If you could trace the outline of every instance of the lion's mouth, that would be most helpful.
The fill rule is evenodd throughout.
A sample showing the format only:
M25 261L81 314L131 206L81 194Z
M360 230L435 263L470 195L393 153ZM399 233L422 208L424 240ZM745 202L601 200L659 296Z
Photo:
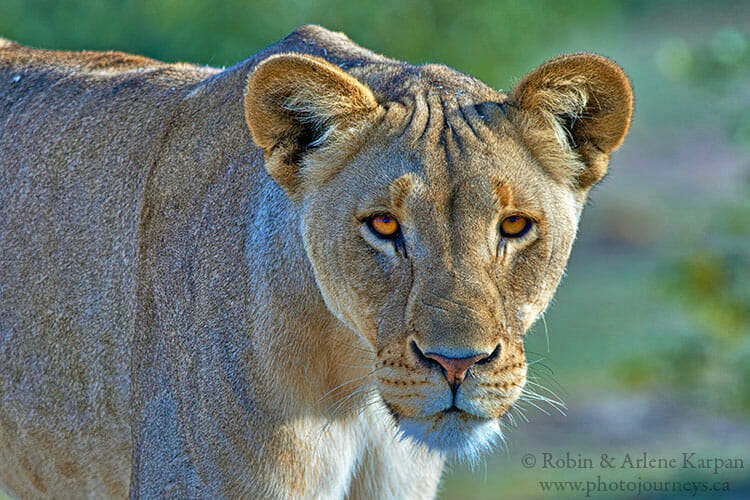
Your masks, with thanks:
M423 393L397 394L393 397L380 397L384 407L392 417L400 436L448 458L473 460L491 449L496 441L502 440L501 419L513 405L520 394L520 389L516 391L506 390L499 394L485 394L480 392L480 396L463 393L463 384L459 391L454 390L449 393L444 390L438 391L425 389ZM524 384L512 383L506 378L495 384L505 389L509 387L517 388ZM476 392L483 379L471 380L469 389Z
M463 421L467 421L473 420L479 422L491 420L493 419L477 415L470 411L462 409L458 407L455 404L450 407L433 415L437 417L448 418L454 418L459 419Z
M449 407L427 415L423 415L423 418L433 420L445 416L452 416L466 420L473 419L478 421L487 420L492 420L487 418L476 415L469 411L460 408L454 403ZM395 406L387 401L383 400L384 405L393 418L398 422L402 421L403 416L396 408Z
M491 449L496 441L503 438L499 420L481 417L460 408L454 404L449 407L431 414L418 417L412 417L406 416L399 412L396 405L383 401L385 407L393 417L398 427L398 432L402 438L408 439L448 458L460 460L474 460Z
M435 414L434 415L439 418L453 418L461 420L467 422L473 420L480 422L486 420L491 420L484 417L478 416L471 412L457 407L455 404L450 407Z

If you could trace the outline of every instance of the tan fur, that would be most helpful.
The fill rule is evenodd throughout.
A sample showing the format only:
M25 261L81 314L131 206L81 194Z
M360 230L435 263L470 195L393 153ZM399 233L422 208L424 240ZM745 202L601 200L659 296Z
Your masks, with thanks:
M633 99L626 79L614 63L598 56L574 55L552 60L522 80L509 97L442 65L411 66L370 53L340 35L310 25L227 71L164 63L118 53L56 53L0 43L0 486L17 498L403 498L433 498L446 456L474 456L489 444L488 431L523 394L526 374L523 335L550 301L568 258L588 188L604 174L609 153L621 143L629 124ZM418 356L413 347L461 358L477 352L494 355L472 368L455 396L461 412L444 413L453 396L439 368ZM387 212L398 218L404 235L403 248L378 239L366 226L367 216ZM523 239L500 241L497 227L507 215L527 215L535 224ZM567 131L565 116L578 117Z
M326 130L329 142L336 145L336 151L329 152L337 156L335 163L343 164L346 158L341 149L353 149L364 135L361 127L374 118L369 116L377 109L378 105L371 91L345 72L321 60L308 56L279 55L270 57L256 71L248 86L245 103L246 118L256 144L266 151L266 171L295 198L298 181L296 177L295 158L289 155L288 149L293 149L297 144L285 144L301 134L301 128L308 126Z
M516 86L511 95L517 106L512 114L520 125L525 142L556 179L573 178L578 186L586 188L599 181L605 174L610 152L622 144L630 124L633 106L633 97L627 77L617 65L604 57L586 54L563 56L550 60L528 75ZM565 129L560 122L566 118L574 120L571 130Z

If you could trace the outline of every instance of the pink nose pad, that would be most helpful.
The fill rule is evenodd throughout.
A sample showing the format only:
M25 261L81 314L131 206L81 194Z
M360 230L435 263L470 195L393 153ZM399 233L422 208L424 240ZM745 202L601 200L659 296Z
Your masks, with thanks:
M456 386L462 383L469 368L479 361L490 356L486 354L481 354L470 357L460 358L453 358L431 353L425 353L424 357L434 360L443 367L445 373L445 377L450 386Z

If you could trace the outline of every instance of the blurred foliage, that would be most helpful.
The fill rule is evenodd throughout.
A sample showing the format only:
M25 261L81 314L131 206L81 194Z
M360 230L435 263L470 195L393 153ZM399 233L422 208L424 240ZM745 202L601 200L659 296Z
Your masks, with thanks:
M433 61L452 65L493 82L506 82L508 70L517 73L546 48L565 36L571 26L589 30L615 24L622 11L621 3L613 1L585 1L573 5L563 2L533 0L521 3L508 0L477 0L469 5L453 0L412 0L382 0L376 3L326 0L226 0L216 3L199 0L86 0L64 1L34 0L1 0L0 32L6 37L48 48L87 49L116 49L133 52L169 61L184 60L218 66L234 64L284 36L300 25L314 23L345 32L358 43L389 56L414 62Z
M720 185L711 177L722 175L729 158L717 145L722 139L742 154L750 150L750 38L741 16L735 24L698 25L692 30L689 22L700 17L694 12L690 19L674 20L683 29L676 31L664 30L662 36L655 38L652 54L655 73L647 80L651 87L638 92L638 79L635 86L641 104L657 109L657 113L643 112L649 119L638 124L665 141L674 140L674 146L661 146L661 151L683 161L679 149L690 145L689 131L693 130L695 140L706 141L706 161L698 171L674 171L680 175L693 176L707 187L702 196L689 199L666 186L653 190L664 196L660 203L642 198L639 192L627 192L619 202L609 204L599 212L594 239L604 251L623 250L644 251L650 243L658 247L659 270L652 275L646 287L632 293L642 293L641 301L657 301L666 317L678 317L679 326L657 341L644 342L636 352L624 353L613 364L613 377L630 389L665 391L710 409L750 415L750 309L750 159L744 158L745 176L740 175L729 191L725 188L714 197L710 196L711 185ZM657 326L641 323L656 338L662 333ZM641 304L634 312L634 316L647 308Z
M690 42L682 37L668 37L662 41L655 54L655 62L660 71L669 81L686 86L699 86L712 88L728 101L727 117L726 121L729 138L732 142L750 150L750 89L746 83L750 75L750 37L736 26L722 26L708 36Z
M666 288L668 294L676 298L679 302L697 322L717 339L725 339L732 343L738 338L750 332L750 255L741 253L748 249L739 247L723 251L716 248L707 249L701 253L690 255L678 261L674 266Z
M681 38L668 38L661 44L656 53L657 64L662 72L676 81L695 80L693 81L720 82L725 81L735 74L746 70L750 64L750 48L746 35L737 28L725 26L715 31L711 37L692 44Z
M691 253L676 261L664 283L664 293L679 305L701 328L702 335L694 335L681 339L674 351L666 356L673 384L682 389L711 395L712 401L722 407L750 410L750 343L750 181L741 190L737 200L723 203L710 227L706 227L706 246L702 249Z
M621 380L631 388L642 388L655 385L674 389L687 399L700 401L708 407L742 413L750 411L750 331L750 181L743 186L738 186L739 194L735 200L724 200L714 212L714 216L703 223L704 243L700 249L692 249L673 259L659 278L660 292L667 306L679 308L692 324L693 328L686 328L668 340L668 346L651 353L640 353L619 363L616 370Z
M651 353L640 353L618 363L616 371L622 382L633 388L659 386L673 389L687 398L717 409L750 412L750 314L750 162L747 163L745 178L736 183L733 193L713 205L705 200L695 200L703 217L681 220L671 234L673 248L680 248L683 242L680 226L685 225L697 236L690 247L675 251L656 280L666 307L680 310L689 323L680 333L669 338L666 347ZM723 122L727 139L744 150L750 149L750 89L746 83L750 66L750 47L748 36L735 27L724 26L693 42L677 37L666 38L655 53L657 68L671 81L689 88L709 87L728 104Z

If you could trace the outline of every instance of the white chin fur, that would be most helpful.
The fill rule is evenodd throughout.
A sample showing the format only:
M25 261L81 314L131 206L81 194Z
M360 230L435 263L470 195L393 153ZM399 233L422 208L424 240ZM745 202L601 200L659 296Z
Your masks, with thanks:
M399 423L399 429L402 439L408 439L425 446L431 451L438 452L448 459L471 462L475 462L484 454L490 451L498 439L503 441L503 436L499 420L486 420L470 419L466 421L454 414L445 414L438 423L431 420L423 419L402 418Z

